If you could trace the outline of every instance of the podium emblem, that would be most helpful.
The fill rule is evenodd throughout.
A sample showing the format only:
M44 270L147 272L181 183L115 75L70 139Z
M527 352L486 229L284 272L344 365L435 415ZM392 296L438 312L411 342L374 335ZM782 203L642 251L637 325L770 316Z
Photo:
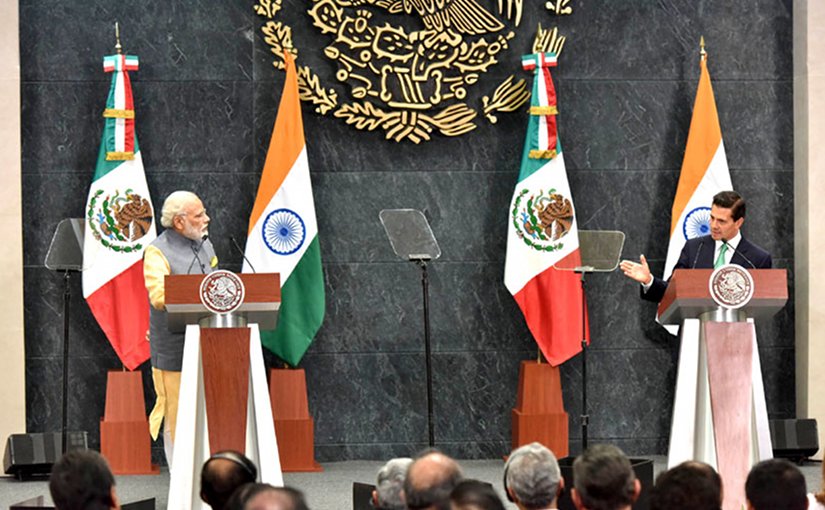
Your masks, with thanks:
M709 282L709 289L712 299L720 306L729 309L738 309L746 306L753 296L754 290L754 281L752 276L744 267L734 264L727 264L715 270L711 275Z
M208 274L204 278L201 283L199 295L202 303L207 309L216 314L225 314L230 313L238 309L243 302L245 290L242 280L235 273L225 270L219 270Z
M264 222L262 230L262 236L265 244L269 250L279 255L289 255L298 251L305 241L306 235L306 228L303 220L297 213L290 209L283 208L272 211L268 214Z

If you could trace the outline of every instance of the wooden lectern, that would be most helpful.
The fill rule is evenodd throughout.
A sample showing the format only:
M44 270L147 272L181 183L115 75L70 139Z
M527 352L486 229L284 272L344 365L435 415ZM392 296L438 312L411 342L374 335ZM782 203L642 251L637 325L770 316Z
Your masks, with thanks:
M680 324L681 347L668 459L668 468L687 460L699 460L715 466L721 475L725 487L723 508L739 510L745 503L744 484L751 465L772 456L769 427L753 318L771 317L785 305L788 295L786 269L757 269L749 271L754 281L754 295L744 307L734 310L719 307L710 295L709 285L712 269L681 269L674 272L659 308L659 319L662 324Z
M204 507L199 496L201 467L213 452L230 449L245 453L259 468L260 482L283 485L258 328L274 329L280 301L279 274L238 274L245 287L244 301L234 313L213 315L201 302L200 287L205 275L168 275L165 279L165 300L170 331L185 331L185 339L178 411L168 504L169 509L196 509Z

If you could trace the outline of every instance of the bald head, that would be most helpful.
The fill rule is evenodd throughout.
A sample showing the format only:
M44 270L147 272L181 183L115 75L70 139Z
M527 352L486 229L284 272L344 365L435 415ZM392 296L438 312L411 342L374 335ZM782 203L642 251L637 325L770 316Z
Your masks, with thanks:
M451 492L463 477L460 467L456 461L440 452L436 451L428 451L417 458L409 467L404 483L405 501L408 509L413 510L434 509L441 510L450 508L449 496Z

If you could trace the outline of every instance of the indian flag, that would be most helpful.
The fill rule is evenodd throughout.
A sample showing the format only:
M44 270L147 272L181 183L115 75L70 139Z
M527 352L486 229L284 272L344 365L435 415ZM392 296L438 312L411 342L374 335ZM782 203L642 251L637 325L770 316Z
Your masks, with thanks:
M280 273L282 299L277 328L273 331L261 331L262 345L294 367L299 363L321 325L325 311L325 295L316 217L301 114L296 65L290 54L286 53L286 78L278 111L256 198L250 219L243 271L272 272Z
M531 99L530 115L519 175L509 210L507 246L504 281L520 308L530 331L548 362L555 366L580 353L582 340L589 337L586 322L583 330L583 304L580 277L572 269L581 265L577 225L572 197L557 131L557 100L549 68L556 65L556 56L551 53L539 53L522 57L522 67L535 73Z
M138 57L118 55L104 57L104 71L113 73L110 90L104 112L105 124L95 171L86 203L82 282L84 296L92 312L125 367L132 370L149 358L149 344L146 338L149 322L149 306L144 283L142 256L145 247L156 238L154 213L135 132L134 105L128 72L138 69Z
M700 77L682 167L672 210L672 219L670 237L663 279L669 279L687 239L710 234L710 209L714 195L721 191L733 189L722 138L720 126L705 55L703 53L700 63Z

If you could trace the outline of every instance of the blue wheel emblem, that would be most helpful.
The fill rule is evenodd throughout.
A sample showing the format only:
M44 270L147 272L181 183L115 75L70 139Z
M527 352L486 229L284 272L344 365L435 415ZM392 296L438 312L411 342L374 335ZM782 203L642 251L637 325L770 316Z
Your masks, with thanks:
M710 213L711 209L707 207L698 207L688 213L683 224L683 232L686 240L698 237L705 236L710 234Z
M306 236L306 230L304 222L298 214L289 209L282 208L273 211L268 214L264 222L262 230L262 235L264 242L269 249L273 252L280 255L289 255L296 252L304 243Z

